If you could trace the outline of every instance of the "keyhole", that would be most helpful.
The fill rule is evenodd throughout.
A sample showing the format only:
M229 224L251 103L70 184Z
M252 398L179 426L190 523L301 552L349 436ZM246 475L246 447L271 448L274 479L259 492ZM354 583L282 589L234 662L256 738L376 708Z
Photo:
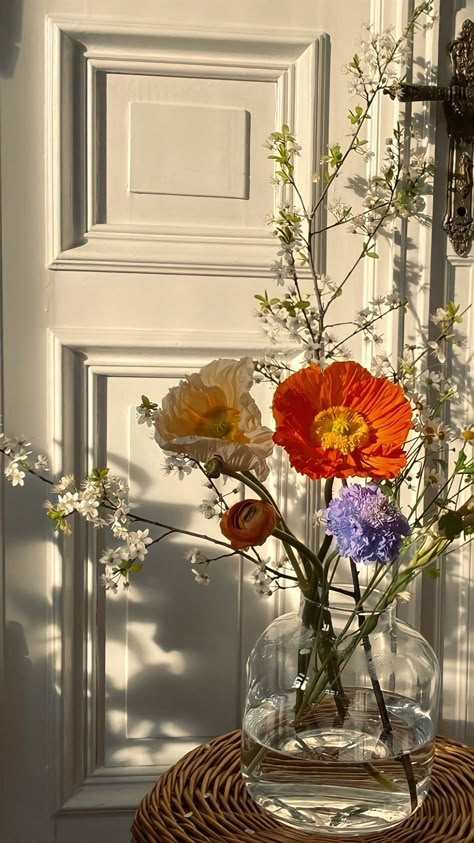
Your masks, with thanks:
M466 208L465 208L461 206L457 208L457 215L460 217L464 217L466 214Z

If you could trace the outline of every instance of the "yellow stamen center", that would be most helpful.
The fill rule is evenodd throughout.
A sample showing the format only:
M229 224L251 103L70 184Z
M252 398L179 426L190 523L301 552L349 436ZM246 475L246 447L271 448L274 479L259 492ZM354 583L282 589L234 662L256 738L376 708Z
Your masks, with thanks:
M319 445L325 449L336 449L345 454L351 453L357 448L366 444L369 438L369 428L363 416L352 409L342 406L336 406L320 412L315 416L311 430L312 439Z
M237 409L220 406L211 409L203 416L199 420L196 431L197 435L206 437L215 438L231 441L244 442L248 440L238 426L240 417L240 413Z
M461 437L466 441L470 441L474 440L474 429L469 428L465 428L461 433Z

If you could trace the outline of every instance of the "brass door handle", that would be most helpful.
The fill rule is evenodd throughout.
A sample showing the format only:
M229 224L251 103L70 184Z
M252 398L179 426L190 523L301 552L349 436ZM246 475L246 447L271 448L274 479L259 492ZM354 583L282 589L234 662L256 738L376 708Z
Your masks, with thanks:
M466 20L463 24L459 37L453 41L449 48L452 70L451 85L443 87L407 84L395 85L383 91L392 98L403 102L412 101L442 101L447 124L449 140L448 178L445 216L443 226L456 253L460 256L467 256L472 245L473 229L473 185L474 127L474 21Z

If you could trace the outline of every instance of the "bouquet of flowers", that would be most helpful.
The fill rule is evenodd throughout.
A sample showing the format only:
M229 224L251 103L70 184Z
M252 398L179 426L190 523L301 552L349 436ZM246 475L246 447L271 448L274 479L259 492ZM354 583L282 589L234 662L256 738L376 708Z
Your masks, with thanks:
M274 181L282 203L269 220L280 249L272 269L278 292L257 294L259 320L276 348L261 359L215 359L168 391L160 404L143 395L137 410L138 422L150 428L166 456L165 471L184 478L193 471L202 473L211 495L199 507L205 519L218 519L221 536L213 537L141 517L130 509L127 484L104 467L96 467L82 483L69 474L50 482L45 456L32 457L28 442L1 434L1 450L6 456L5 475L13 486L22 486L27 473L37 474L49 483L56 498L46 501L46 513L58 533L69 533L72 514L78 513L94 526L111 531L116 541L100 555L105 588L114 592L140 572L152 547L178 532L217 546L215 555L193 546L187 554L197 583L209 584L209 571L225 556L240 555L249 562L256 591L264 598L283 588L298 588L302 596L301 631L284 631L287 651L291 639L296 661L293 679L283 678L288 705L284 707L285 741L291 734L298 761L307 760L313 773L322 759L326 777L330 755L317 756L315 722L324 720L323 708L330 694L332 718L338 716L339 730L353 721L354 694L344 681L344 672L361 646L376 705L369 715L382 725L376 741L402 769L409 809L414 810L424 794L415 762L394 738L396 716L377 673L373 642L384 613L399 599L406 599L410 584L422 573L436 576L439 560L456 540L471 541L474 533L473 459L469 449L474 441L472 419L456 430L447 425L450 402L457 400L456 386L444 371L447 345L463 346L458 330L464 315L452 300L432 314L432 334L423 341L405 347L397 360L381 352L374 355L372 372L352 359L351 340L360 336L377 346L383 342L382 324L405 310L409 302L397 291L369 302L348 321L330 321L361 261L377 260L377 238L388 236L398 221L421 215L433 165L418 151L406 161L407 130L396 124L379 172L367 179L363 207L355 210L348 201L329 201L342 168L349 156L372 156L363 132L375 100L385 88L401 83L401 66L414 29L429 22L433 4L424 2L417 6L403 35L367 31L360 50L346 67L358 104L347 114L350 130L348 144L331 143L323 160L314 201L308 208L295 175L300 148L288 124L271 133L266 146L275 165ZM245 747L244 772L259 803L294 826L316 828L314 809L289 798L270 736L283 732L273 713L258 741L251 715L262 699L248 703L246 735L255 734ZM312 546L288 523L268 484L273 449L283 448L295 473L323 484L324 507L315 514L321 540ZM318 272L316 258L318 239L338 226L351 230L361 241L359 254L342 279L334 280ZM366 803L358 793L351 807L334 807L324 827L331 829L377 828L366 783ZM364 774L389 798L400 784L397 769L377 767L378 756L372 745L372 761L360 754ZM273 430L266 426L251 391L255 381L267 381L273 386ZM344 624L337 624L334 598L346 600ZM278 797L269 798L268 785L275 767L280 788ZM408 815L405 808L384 819L381 828ZM293 349L291 361L277 350L283 341ZM254 675L249 681L254 693L263 685ZM322 208L332 219L318 228ZM271 536L274 541L270 555L261 548ZM331 760L343 761L340 742ZM261 640L265 649L273 639L271 634ZM237 482L229 492L225 479Z

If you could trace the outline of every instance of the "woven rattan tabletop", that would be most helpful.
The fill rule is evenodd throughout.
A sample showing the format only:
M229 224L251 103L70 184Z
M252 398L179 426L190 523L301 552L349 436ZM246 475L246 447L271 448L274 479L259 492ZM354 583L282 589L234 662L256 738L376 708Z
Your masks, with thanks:
M187 754L160 778L153 790L141 801L132 828L132 843L253 843L328 843L330 839L348 843L356 838L348 836L332 837L309 834L282 825L264 813L248 796L240 775L240 733L236 731L217 738ZM421 807L409 820L385 833L371 834L356 839L364 843L468 843L474 843L474 749L444 738L437 738L431 793Z

